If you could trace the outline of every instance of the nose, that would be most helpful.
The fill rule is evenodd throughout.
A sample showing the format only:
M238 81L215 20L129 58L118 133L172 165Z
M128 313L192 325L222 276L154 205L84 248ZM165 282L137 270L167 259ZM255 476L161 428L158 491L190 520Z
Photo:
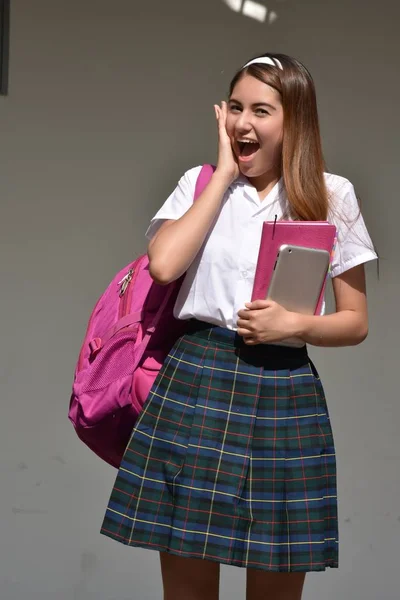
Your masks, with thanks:
M252 130L252 125L251 116L247 111L243 110L237 117L235 124L235 128L237 132L237 133L242 134L247 133Z

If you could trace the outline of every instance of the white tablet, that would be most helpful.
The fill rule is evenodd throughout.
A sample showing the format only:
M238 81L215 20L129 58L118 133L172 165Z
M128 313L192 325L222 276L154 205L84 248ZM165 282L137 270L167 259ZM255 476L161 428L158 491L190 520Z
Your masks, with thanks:
M326 276L329 268L330 256L329 251L286 244L280 247L266 298L276 302L290 311L311 315L315 313ZM281 342L282 345L300 346L304 345L304 341L292 339Z

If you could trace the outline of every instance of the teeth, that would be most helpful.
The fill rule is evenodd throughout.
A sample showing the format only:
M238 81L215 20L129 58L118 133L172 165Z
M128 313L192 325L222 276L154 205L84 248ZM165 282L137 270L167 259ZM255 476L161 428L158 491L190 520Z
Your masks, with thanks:
M245 143L256 144L257 142L253 140L238 140L239 143Z

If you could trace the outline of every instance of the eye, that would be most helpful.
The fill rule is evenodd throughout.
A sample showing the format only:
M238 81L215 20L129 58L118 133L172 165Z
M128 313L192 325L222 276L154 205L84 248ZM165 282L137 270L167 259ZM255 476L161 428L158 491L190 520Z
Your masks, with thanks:
M229 104L229 108L230 112L237 113L241 111L241 107L239 105L232 103L233 104Z
M266 110L261 108L257 108L255 111L256 114L260 116L265 116L271 114Z

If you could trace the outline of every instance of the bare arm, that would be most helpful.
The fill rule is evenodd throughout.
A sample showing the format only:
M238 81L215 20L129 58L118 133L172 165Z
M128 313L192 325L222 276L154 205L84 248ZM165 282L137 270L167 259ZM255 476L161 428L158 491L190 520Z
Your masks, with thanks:
M368 335L368 317L364 266L360 265L333 279L333 283L336 305L336 313L329 315L321 316L305 315L288 311L275 302L259 300L246 304L246 308L238 312L238 334L243 336L246 343L250 345L275 342L292 337L297 337L312 345L330 347L350 346L360 344Z
M298 329L298 336L307 343L318 346L333 347L356 345L364 341L368 334L368 316L364 265L360 265L333 279L333 286L336 304L336 313L322 317L302 315L297 315Z
M218 126L218 162L217 167L209 183L196 201L180 219L165 221L149 244L148 249L150 275L158 283L164 285L179 278L188 268L198 253L218 213L225 193L229 186L239 176L239 169L232 150L231 142L226 131L227 104L223 102L221 107L214 105Z
M191 207L180 219L165 221L149 244L148 250L150 274L155 281L160 284L166 284L179 278L188 268L199 251L218 212L224 195L231 182L227 177L215 170L209 183L196 201Z

